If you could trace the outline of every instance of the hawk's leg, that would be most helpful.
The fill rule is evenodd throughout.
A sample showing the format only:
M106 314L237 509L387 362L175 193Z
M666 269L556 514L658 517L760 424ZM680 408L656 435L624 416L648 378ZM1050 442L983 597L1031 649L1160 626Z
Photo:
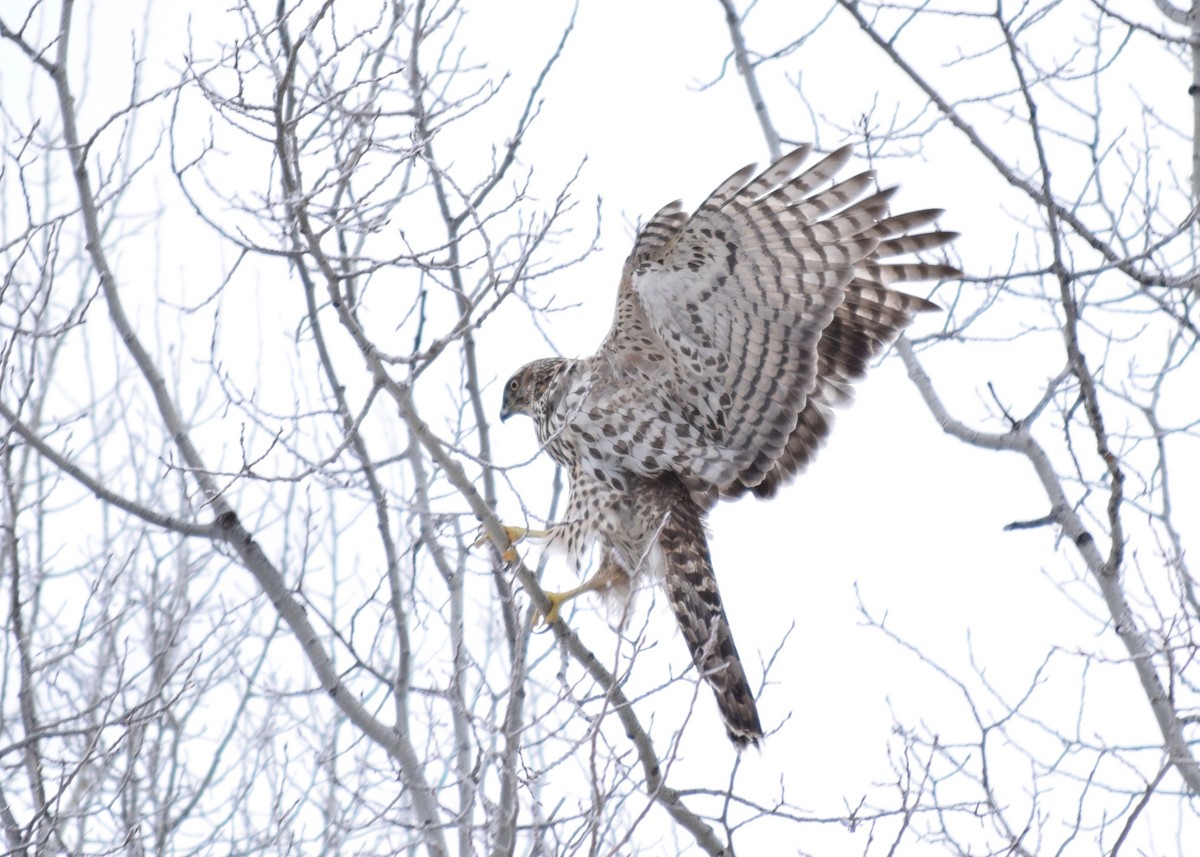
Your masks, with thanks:
M508 547L503 551L502 558L507 563L515 562L518 557L515 546L519 542L527 537L538 538L543 538L550 535L549 531L533 529L518 526L502 525L503 530L508 540ZM479 547L488 541L488 535L481 531L472 547Z
M540 610L534 612L534 626L540 625L549 626L559 619L562 606L568 601L588 592L604 592L615 587L628 587L630 575L611 558L605 557L598 570L589 579L579 586L564 592L544 592L550 603L550 609L543 615Z

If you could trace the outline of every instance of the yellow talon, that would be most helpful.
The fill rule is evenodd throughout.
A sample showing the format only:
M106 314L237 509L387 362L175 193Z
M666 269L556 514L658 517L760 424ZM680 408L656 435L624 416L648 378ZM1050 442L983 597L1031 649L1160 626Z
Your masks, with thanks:
M519 526L501 525L509 544L502 553L502 559L507 563L515 562L518 558L515 546L518 542L527 537L543 537L549 534L545 531L525 528ZM479 547L488 542L489 537L486 531L482 530L471 547Z
M562 606L567 602L588 589L585 587L579 587L565 592L544 592L545 596L550 603L550 609L544 614L539 609L535 608L533 618L533 627L547 627L559 620Z
M564 592L552 592L548 591L544 593L550 604L549 610L543 615L539 609L534 609L533 623L535 627L540 625L547 627L559 619L562 606L568 601L582 594L589 592L602 593L614 587L625 588L629 586L629 574L610 558L606 558L601 564L600 568L587 580L579 586Z

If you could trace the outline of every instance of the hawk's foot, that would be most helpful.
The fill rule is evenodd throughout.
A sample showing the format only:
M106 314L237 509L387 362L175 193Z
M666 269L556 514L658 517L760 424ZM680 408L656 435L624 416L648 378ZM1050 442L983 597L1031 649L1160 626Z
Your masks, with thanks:
M548 531L527 528L518 526L502 525L503 530L508 540L508 545L502 553L503 560L507 563L515 562L519 558L514 546L520 541L527 537L541 538L549 535ZM489 538L487 533L482 529L471 547L479 547L488 542Z
M615 586L627 586L629 581L628 575L616 563L606 559L594 575L579 586L564 592L544 592L551 606L544 615L536 607L533 619L534 626L549 626L559 619L562 606L568 601L586 592L603 592Z
M539 609L535 608L533 619L534 628L541 626L548 627L559 619L562 606L568 601L592 589L590 582L565 592L554 592L548 591L544 593L551 605L544 615Z

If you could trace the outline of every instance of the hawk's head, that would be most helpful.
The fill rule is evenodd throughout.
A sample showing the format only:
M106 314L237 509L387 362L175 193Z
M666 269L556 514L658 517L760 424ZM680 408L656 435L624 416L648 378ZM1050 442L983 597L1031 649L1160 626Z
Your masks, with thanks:
M534 408L558 375L565 361L559 358L537 360L523 366L505 384L500 415L502 422L514 414L534 415Z

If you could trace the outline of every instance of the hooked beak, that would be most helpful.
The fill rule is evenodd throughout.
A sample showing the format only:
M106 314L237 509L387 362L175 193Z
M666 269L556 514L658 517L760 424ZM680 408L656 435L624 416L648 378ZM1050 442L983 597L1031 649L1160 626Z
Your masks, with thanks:
M513 413L506 404L503 404L500 413L500 418L501 422L505 422Z

